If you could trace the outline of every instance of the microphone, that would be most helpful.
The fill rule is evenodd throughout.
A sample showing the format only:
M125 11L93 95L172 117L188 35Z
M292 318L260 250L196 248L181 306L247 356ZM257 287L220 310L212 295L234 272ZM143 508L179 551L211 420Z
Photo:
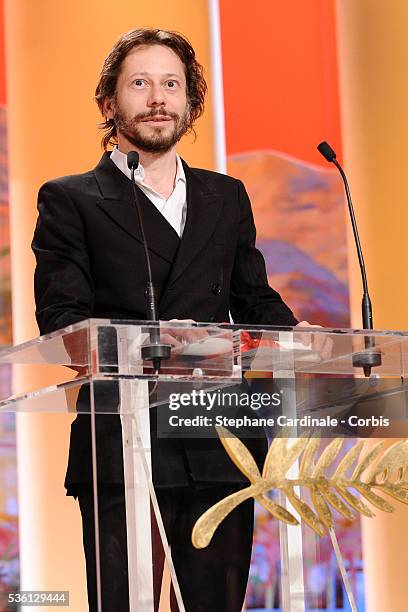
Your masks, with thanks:
M363 288L362 309L362 325L365 330L373 329L373 325L372 306L369 294L365 266L359 236L354 210L347 178L341 166L336 158L336 153L328 143L324 141L317 146L318 150L327 161L334 164L338 170L343 180L353 232L361 272ZM381 365L381 353L377 351L370 351L353 355L353 367L363 367L365 376L369 377L371 373L371 368L377 366ZM372 349L375 345L375 339L366 335L365 340L365 345L366 349Z
M134 199L137 211L139 223L144 249L148 276L147 291L147 319L154 322L158 320L156 302L156 295L153 283L149 251L144 229L143 218L135 181L135 171L139 164L139 154L135 151L130 151L127 155L127 163L128 167L131 171L131 177ZM150 338L150 344L142 346L141 351L142 360L152 361L154 369L157 374L160 369L162 360L169 359L171 354L171 344L160 343L160 331L159 327L152 327L149 332Z
M336 159L336 155L334 151L331 147L327 142L323 141L317 147L320 153L324 156L327 161L332 162Z

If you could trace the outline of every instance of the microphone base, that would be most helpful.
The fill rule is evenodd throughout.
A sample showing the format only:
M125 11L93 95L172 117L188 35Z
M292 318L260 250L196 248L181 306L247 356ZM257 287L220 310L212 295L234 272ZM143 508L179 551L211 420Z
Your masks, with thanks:
M149 344L141 347L141 356L143 360L149 361L153 362L154 369L158 371L160 368L162 360L168 360L171 355L171 345L169 344L153 343L155 344Z
M371 370L373 367L377 367L381 366L382 362L382 357L380 352L374 351L365 352L357 353L352 356L352 361L353 367L358 368L362 368L366 377L369 377L371 374Z

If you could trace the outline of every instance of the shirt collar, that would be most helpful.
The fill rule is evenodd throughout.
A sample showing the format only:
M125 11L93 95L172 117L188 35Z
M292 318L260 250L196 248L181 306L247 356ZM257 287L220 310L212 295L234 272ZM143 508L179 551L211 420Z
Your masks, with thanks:
M110 158L121 171L129 178L131 178L131 172L127 164L127 155L119 150L117 146L115 146L111 153ZM186 178L184 168L181 159L177 153L176 155L176 175L175 184L177 184L179 180L186 182ZM135 171L135 179L141 182L144 182L145 172L143 166L139 163L138 167Z

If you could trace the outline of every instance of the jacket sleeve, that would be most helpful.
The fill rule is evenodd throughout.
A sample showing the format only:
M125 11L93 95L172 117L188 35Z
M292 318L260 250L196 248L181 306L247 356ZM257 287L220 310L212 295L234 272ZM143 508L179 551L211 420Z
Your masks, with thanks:
M264 324L293 326L298 323L291 310L283 301L280 295L269 286L267 276L264 258L260 252L255 246L256 236L256 231L250 202L244 186L241 181L238 181L238 195L240 211L239 232L237 247L231 280L230 301L230 308L234 322L246 324Z
M32 248L36 258L36 266L34 278L34 285L37 323L41 334L48 333L92 316L94 298L92 280L90 272L89 259L86 247L84 223L78 209L62 184L52 180L40 189L38 197L38 219L32 243Z

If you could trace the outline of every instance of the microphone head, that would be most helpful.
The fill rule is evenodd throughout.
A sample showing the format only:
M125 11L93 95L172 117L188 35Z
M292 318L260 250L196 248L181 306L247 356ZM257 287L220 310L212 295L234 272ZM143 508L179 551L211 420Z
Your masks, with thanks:
M317 147L318 151L324 156L327 161L332 162L336 159L336 154L329 144L325 141L322 141Z
M132 170L132 169L136 170L139 164L139 155L137 151L129 151L127 155L127 162L128 168Z

